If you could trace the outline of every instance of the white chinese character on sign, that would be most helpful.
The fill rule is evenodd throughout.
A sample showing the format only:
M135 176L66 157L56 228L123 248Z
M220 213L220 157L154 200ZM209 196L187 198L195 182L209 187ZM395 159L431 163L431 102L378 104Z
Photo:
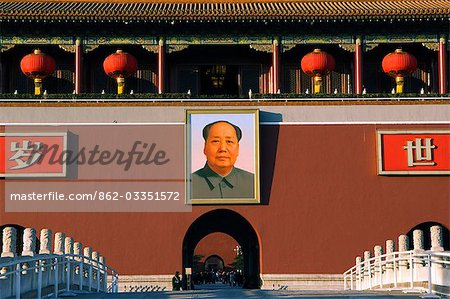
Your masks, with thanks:
M38 161L41 155L39 151L41 148L41 142L36 142L33 144L27 140L23 140L22 146L19 146L19 142L11 142L11 151L16 153L8 160L15 161L17 165L10 168L14 170L26 168L31 166ZM21 159L27 156L27 159L23 160Z
M422 145L422 138L416 138L415 141L407 141L407 145L403 147L407 152L407 163L408 167L421 166L432 166L436 164L433 160L432 150L436 148L436 146L432 144L432 138L425 138L425 145Z

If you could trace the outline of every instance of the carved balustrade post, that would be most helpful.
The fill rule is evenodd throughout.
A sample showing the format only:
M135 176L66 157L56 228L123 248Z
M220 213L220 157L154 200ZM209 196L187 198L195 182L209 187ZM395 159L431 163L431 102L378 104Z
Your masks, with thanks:
M434 251L444 251L443 242L443 236L442 227L438 225L434 226L433 225L430 229L431 239L431 250Z
M406 282L407 280L407 271L409 263L408 258L408 254L402 253L404 254L399 254L399 263L398 261L399 267L399 282ZM400 235L398 238L398 249L400 252L404 252L409 250L409 239L407 235Z
M385 258L386 264L385 269L386 273L385 278L385 282L389 283L393 283L394 277L394 264L393 259L394 261L394 257L392 254L395 250L395 242L392 240L387 240L386 243L386 260Z
M53 232L49 229L42 229L40 235L40 247L39 254L51 254L52 233Z
M371 288L372 286L372 265L370 264L371 252L369 251L364 251L364 282L365 288Z
M17 232L15 228L13 227L5 227L3 230L3 245L2 250L1 257L15 257L16 255L16 242Z
M24 230L23 237L23 247L21 255L24 256L33 256L35 255L36 247L36 230L33 228L27 228Z
M382 246L376 245L374 248L374 257L376 258L374 263L374 274L375 272L374 279L374 285L375 283L381 286L382 282L382 276L383 272L382 265L382 257L381 259L382 251Z
M65 254L64 253L65 237L65 233L59 232L58 231L55 235L54 246L54 254L61 255Z

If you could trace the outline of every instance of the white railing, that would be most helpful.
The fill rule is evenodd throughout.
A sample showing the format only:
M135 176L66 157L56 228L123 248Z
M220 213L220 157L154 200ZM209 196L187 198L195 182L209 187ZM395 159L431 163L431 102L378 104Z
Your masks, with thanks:
M429 294L438 293L450 294L450 252L425 251L421 252L410 250L412 251L395 252L378 256L362 261L351 268L344 273L344 290L387 289L413 289L426 292Z
M14 298L18 299L27 294L39 299L44 296L57 298L62 292L69 293L78 291L99 292L118 292L118 273L113 269L97 260L82 255L68 254L61 255L49 254L47 255L37 255L33 257L1 258L0 263L0 298Z

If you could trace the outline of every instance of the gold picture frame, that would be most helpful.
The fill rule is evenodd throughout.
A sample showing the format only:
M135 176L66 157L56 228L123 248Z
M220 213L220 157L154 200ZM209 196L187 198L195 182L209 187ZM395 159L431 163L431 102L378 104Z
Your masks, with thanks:
M255 109L218 109L216 110L186 110L186 147L185 151L186 157L186 203L195 205L200 204L208 205L225 204L260 204L259 121L259 110Z

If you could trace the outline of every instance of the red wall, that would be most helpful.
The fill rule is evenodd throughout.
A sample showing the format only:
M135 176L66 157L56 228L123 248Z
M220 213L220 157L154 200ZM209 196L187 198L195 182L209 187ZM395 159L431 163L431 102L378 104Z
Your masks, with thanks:
M62 231L98 251L105 256L108 263L122 274L170 274L181 268L182 244L184 235L191 223L202 214L217 208L227 208L238 212L252 224L261 241L261 273L341 273L352 265L356 256L378 244L383 245L386 239L395 239L419 223L435 220L450 228L450 176L378 176L376 168L376 129L449 129L449 126L363 125L284 125L279 127L278 140L271 139L276 135L277 127L261 126L261 164L267 165L271 158L264 149L276 141L277 145L272 184L268 204L255 206L194 206L192 213L4 213L4 201L1 201L0 224L13 223L38 229L49 227L55 232ZM3 183L0 192L4 194Z

